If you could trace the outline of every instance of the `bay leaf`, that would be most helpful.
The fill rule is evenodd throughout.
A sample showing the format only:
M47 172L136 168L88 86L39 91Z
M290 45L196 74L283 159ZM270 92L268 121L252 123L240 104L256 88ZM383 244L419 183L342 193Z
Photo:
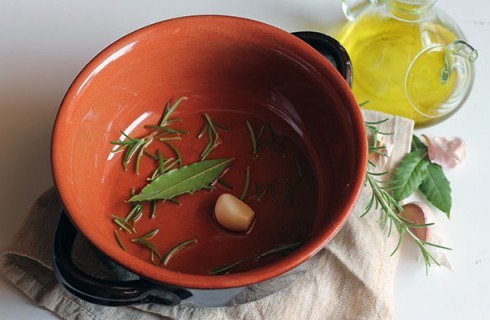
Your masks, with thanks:
M411 151L417 150L420 149L427 151L428 150L427 146L423 143L421 139L415 135L413 135L412 138Z
M233 159L212 159L198 162L169 171L162 174L142 189L140 193L130 198L130 202L158 200L168 200L185 193L192 193L198 190L208 187L213 182L220 177L224 170L229 166Z
M427 150L420 149L416 149L405 157L395 171L394 182L395 186L393 190L393 196L395 200L400 201L408 197L415 192L425 178L426 174L426 169L429 163L427 156Z
M450 183L445 175L441 166L433 163L430 163L427 167L427 173L425 178L419 186L419 190L422 192L429 202L446 214L449 219L450 217L450 212L452 204L451 192Z

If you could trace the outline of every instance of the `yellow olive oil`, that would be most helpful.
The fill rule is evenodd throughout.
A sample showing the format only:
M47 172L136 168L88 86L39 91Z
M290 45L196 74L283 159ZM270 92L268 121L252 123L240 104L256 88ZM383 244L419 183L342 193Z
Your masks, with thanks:
M428 125L442 112L440 108L452 94L455 86L455 77L451 77L446 81L441 81L441 73L445 65L445 49L448 44L456 39L455 35L442 25L421 21L416 22L399 19L386 15L363 15L344 27L339 37L339 41L345 46L352 60L354 80L353 85L353 91L356 98L360 103L369 100L365 107L371 109L402 116L415 120L417 125Z

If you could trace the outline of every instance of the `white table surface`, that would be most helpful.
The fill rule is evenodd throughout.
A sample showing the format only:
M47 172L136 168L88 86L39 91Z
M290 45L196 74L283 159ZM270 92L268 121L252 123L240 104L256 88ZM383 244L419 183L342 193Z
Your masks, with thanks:
M31 204L40 193L52 185L50 166L50 136L54 119L62 98L70 83L85 64L104 47L120 37L140 27L162 20L183 15L212 13L236 15L256 19L290 31L313 30L333 34L344 20L338 0L257 0L237 1L215 0L140 0L96 1L30 0L0 0L0 134L1 140L0 167L0 251L4 250L21 224ZM423 262L416 259L416 252L411 245L405 244L396 276L395 295L397 319L490 319L490 212L488 208L490 172L490 86L485 77L490 75L490 2L482 0L447 0L437 2L439 7L455 19L480 54L476 63L477 73L473 91L462 110L445 122L417 133L464 137L468 145L468 156L462 166L447 172L453 188L453 206L451 222L441 218L440 224L445 233L448 245L453 248L450 257L454 267L454 273L434 266L426 276ZM55 319L54 315L34 305L0 275L0 319Z

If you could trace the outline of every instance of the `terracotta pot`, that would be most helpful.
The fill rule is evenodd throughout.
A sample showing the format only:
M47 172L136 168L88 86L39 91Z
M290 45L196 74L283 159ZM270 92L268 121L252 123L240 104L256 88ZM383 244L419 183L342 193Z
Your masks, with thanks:
M219 16L191 16L160 22L133 32L107 47L84 68L72 84L63 101L56 120L52 141L52 166L55 184L68 219L62 214L54 251L54 263L58 278L68 290L89 301L111 305L151 302L174 304L184 301L205 304L200 297L202 293L214 298L215 304L223 304L251 285L265 285L290 274L327 244L347 220L362 187L366 168L367 142L362 115L347 83L351 80L349 57L336 41L322 34L307 32L292 34L260 22L235 17ZM158 267L121 249L113 237L114 227L110 218L128 191L120 187L127 180L113 174L115 161L120 167L120 159L114 159L111 142L120 130L159 116L163 105L170 97L188 96L190 101L202 106L181 110L182 114L212 109L210 101L253 101L289 125L305 146L305 156L311 161L317 190L313 190L315 203L314 223L309 239L295 251L282 258L256 268L223 276L192 274ZM69 256L73 239L77 231L81 232L96 248L119 265L140 276L141 280L129 282L109 282L86 275L75 267ZM184 220L181 227L201 232L204 224L197 220ZM168 240L176 238L180 232L177 227L165 231ZM215 300L215 292L224 293L225 299Z

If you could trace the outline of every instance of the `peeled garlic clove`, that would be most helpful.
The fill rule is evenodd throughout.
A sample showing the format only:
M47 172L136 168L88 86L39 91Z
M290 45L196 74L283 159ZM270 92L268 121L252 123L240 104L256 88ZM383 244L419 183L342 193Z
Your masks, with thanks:
M419 239L429 243L444 246L444 240L441 231L435 224L436 218L430 208L422 202L413 202L403 205L404 210L401 215L416 224L427 224L434 223L430 226L421 228L411 228L411 229ZM441 265L452 271L453 268L446 254L447 250L428 245L426 247L431 253L437 262Z
M432 163L440 164L444 168L453 168L463 161L466 155L466 146L464 142L460 137L456 137L449 139L442 137L438 137L430 138L425 135L423 135L427 143L429 154L429 158Z
M239 231L243 232L248 230L252 224L255 214L253 210L245 203L233 195L225 193L219 196L215 205L215 216L220 225L227 229L234 231Z

